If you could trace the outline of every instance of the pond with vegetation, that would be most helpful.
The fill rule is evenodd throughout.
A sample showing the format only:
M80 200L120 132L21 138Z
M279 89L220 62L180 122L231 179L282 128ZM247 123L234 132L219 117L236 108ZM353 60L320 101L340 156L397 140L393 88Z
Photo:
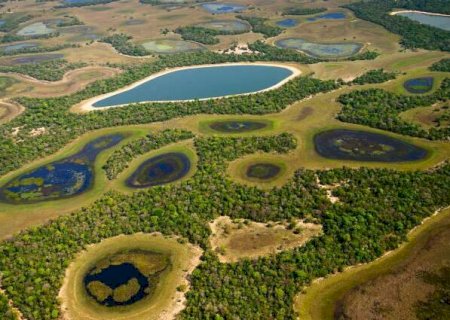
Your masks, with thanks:
M344 160L368 161L389 162L394 162L413 161L422 159L427 156L427 151L419 147L401 140L386 135L369 132L343 129L335 129L322 132L314 136L314 143L317 153L326 158Z
M288 19L284 19L277 22L275 23L279 26L284 28L288 28L296 26L298 23L299 22L295 19L289 18Z
M100 137L90 142L83 147L81 151L64 159L41 166L31 171L14 178L0 188L0 201L17 204L61 199L81 194L93 185L94 177L94 165L97 155L101 152L118 144L124 138L124 134L113 134Z
M445 30L450 32L450 15L438 15L421 12L408 12L399 12L394 14L396 15L408 18L419 23L427 25Z
M126 181L126 186L133 188L143 188L170 183L181 179L189 173L191 166L191 161L185 153L181 152L170 152L169 153L165 153L150 158L142 163Z
M55 32L55 30L51 28L48 27L46 23L42 22L38 22L34 23L24 27L17 32L17 35L22 36L32 36L30 37L37 36L46 35Z
M93 103L93 107L99 108L118 105L151 101L173 101L215 98L224 96L251 93L267 89L281 82L293 74L293 71L285 67L272 66L266 65L223 65L221 66L199 67L183 69L167 73L150 79L127 90L102 99Z
M339 43L326 43L310 42L304 39L300 38L285 38L287 39L282 39L275 42L275 45L281 48L285 48L298 50L303 52L311 56L322 59L337 58L343 58L352 56L358 53L362 49L363 45L360 43L347 42Z
M434 78L432 77L418 77L420 78L416 78L410 79L404 82L403 87L410 93L417 94L421 94L426 93L432 90L434 82Z
M109 307L123 306L133 304L141 300L147 296L151 295L158 282L161 273L169 267L170 263L168 256L154 252L135 250L136 251L122 252L101 260L84 276L84 285L89 296L95 300L99 304Z
M193 52L198 51L205 50L205 47L200 44L195 42L182 40L172 39L158 39L156 40L149 40L142 43L141 46L145 48L149 52L160 54L169 54L185 52Z
M280 174L282 167L277 164L272 163L268 162L264 162L262 163L256 163L252 164L247 168L246 172L246 176L251 179L264 180L268 180L273 178Z
M247 7L243 5L228 3L207 3L202 5L203 8L209 12L214 14L227 13L233 13L240 12L246 9Z
M31 49L36 48L40 46L38 43L32 42L22 42L24 43L20 43L2 46L0 47L0 51L6 53L13 53L13 52L27 49Z
M196 24L195 26L227 33L244 33L250 31L251 27L247 22L239 20L213 20L215 21L203 22L205 23Z
M307 21L314 22L312 21L325 20L341 20L346 18L346 17L345 13L341 12L335 12L331 13L327 13L319 15L313 17L307 18Z
M267 121L249 120L219 120L207 123L208 128L214 131L225 133L242 133L254 131L266 128L271 124Z

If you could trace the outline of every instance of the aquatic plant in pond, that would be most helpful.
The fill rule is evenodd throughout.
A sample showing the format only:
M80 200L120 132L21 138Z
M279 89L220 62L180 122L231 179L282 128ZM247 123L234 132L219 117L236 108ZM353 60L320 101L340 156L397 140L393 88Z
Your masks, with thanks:
M206 10L211 13L217 14L224 13L233 13L240 12L246 9L247 7L243 5L227 3L205 3L207 4L202 4L202 7Z
M432 90L434 82L434 78L432 77L422 77L418 78L410 79L404 82L403 86L408 93L421 94L426 93Z
M295 19L289 19L291 18L287 19L286 19L278 21L276 24L281 27L288 28L296 26L298 23L299 22Z
M151 158L143 162L125 182L128 187L135 188L142 188L165 184L176 181L187 175L191 167L191 162L188 156L181 152L171 152L169 153L165 153Z
M181 40L171 39L163 39L159 40L153 40L147 41L141 44L147 51L160 54L167 54L185 52L192 52L196 51L205 50L205 48L200 44L194 42Z
M280 173L282 168L278 165L273 163L266 162L268 163L256 163L249 166L246 171L246 176L249 178L261 180L267 180L271 179L275 177Z
M168 101L189 100L213 98L231 95L251 93L270 88L284 80L293 74L292 70L284 67L261 65L225 65L221 66L199 67L183 69L167 73L144 82L130 89L102 99L94 103L93 106L98 108L110 106L122 105L150 101Z
M323 14L316 16L308 18L307 17L307 21L311 21L324 20L341 20L346 18L346 17L345 13L339 12L335 12L333 13L329 13Z
M20 29L17 33L17 35L22 36L37 36L50 34L54 32L55 32L55 30L48 27L45 23L41 22L37 22Z
M326 158L344 160L370 161L387 162L396 162L420 160L427 156L426 150L409 143L384 135L370 132L342 129L336 129L319 133L314 136L314 140L315 150L322 156Z
M266 121L246 120L241 121L237 120L221 120L223 121L218 120L213 122L207 123L209 128L215 131L226 133L241 133L253 131L263 129L268 127L270 123Z
M285 38L287 39L282 39L275 42L275 45L281 48L285 48L294 49L301 51L309 55L314 57L323 59L332 58L343 58L352 56L358 53L362 49L363 45L359 43L346 42L344 43L322 43L310 42L301 38Z
M26 64L43 62L52 60L56 60L64 58L64 55L55 53L56 54L49 54L29 55L13 59L9 62L13 65L22 64Z
M233 33L244 33L250 31L251 27L248 23L243 21L237 20L218 20L214 21L206 22L198 24L194 25L196 26L201 27L208 29L210 29L222 32Z
M90 297L100 304L108 307L112 307L130 305L139 301L151 294L153 290L156 286L160 275L169 265L169 261L168 257L162 254L151 252L137 250L134 251L119 253L98 262L85 276L83 280L86 291Z
M429 14L421 12L398 12L394 14L396 15L404 17L405 17L420 23L423 24L442 29L448 31L450 31L450 15L445 16L443 15L437 15Z
M41 166L31 171L14 178L5 184L0 190L0 200L5 202L14 203L26 203L67 198L68 197L78 195L85 191L92 185L94 177L94 171L93 166L96 158L99 153L104 150L112 147L120 142L125 136L121 134L112 134L103 136L92 141L85 145L83 149L77 153L64 159Z

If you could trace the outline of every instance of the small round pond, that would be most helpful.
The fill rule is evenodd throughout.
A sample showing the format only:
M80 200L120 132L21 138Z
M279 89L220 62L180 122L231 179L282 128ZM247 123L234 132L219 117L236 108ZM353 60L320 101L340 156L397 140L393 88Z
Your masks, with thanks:
M198 24L196 24L196 26L208 29L210 29L222 32L229 33L243 33L251 31L251 27L247 22L238 20L216 20L214 21L206 22Z
M191 166L191 162L188 156L182 152L170 152L161 154L144 161L126 181L126 185L131 188L143 188L170 183L181 179L189 173Z
M170 264L169 258L165 255L152 252L142 251L129 251L131 252L118 253L108 258L99 261L84 277L84 284L87 294L98 303L107 307L113 307L129 305L133 304L152 294L162 272L168 268Z
M111 93L104 98L100 97L95 99L92 105L95 108L123 105L134 103L157 101L176 101L215 98L223 96L252 93L268 89L284 81L293 76L294 72L291 68L281 66L256 64L252 65L239 64L237 65L227 65L200 67L186 68L161 74L137 83L129 89L115 94Z
M286 48L298 50L303 52L311 56L322 59L333 58L343 58L352 56L358 53L362 49L363 45L360 43L344 42L346 43L322 43L310 42L304 39L298 38L285 38L287 39L282 39L275 42L275 45L282 48Z
M387 162L398 162L419 160L424 158L428 155L426 150L409 143L381 134L361 131L342 129L336 129L319 133L314 136L314 143L317 153L326 158L344 160L368 161Z
M203 8L209 12L214 14L229 13L233 13L240 12L246 9L247 7L243 5L228 3L207 3L202 5Z
M82 150L73 155L61 160L41 166L31 171L12 179L0 188L0 200L6 202L15 204L30 203L51 200L61 199L81 194L92 186L94 178L94 163L97 156L101 151L112 147L120 142L125 136L121 134L105 135L86 144Z
M407 92L415 94L421 94L426 93L432 90L434 82L434 78L432 77L418 77L420 78L416 78L410 79L404 82L403 86Z
M299 23L298 22L296 19L288 18L289 19L284 19L277 22L275 23L279 26L285 28L290 28L295 26Z
M225 133L242 133L254 131L264 129L270 126L272 124L268 121L246 120L220 120L207 123L208 128L214 131Z
M261 163L254 163L247 167L246 172L246 177L252 179L263 180L269 180L274 178L279 175L282 170L281 166L278 165L274 163L267 162L263 162Z

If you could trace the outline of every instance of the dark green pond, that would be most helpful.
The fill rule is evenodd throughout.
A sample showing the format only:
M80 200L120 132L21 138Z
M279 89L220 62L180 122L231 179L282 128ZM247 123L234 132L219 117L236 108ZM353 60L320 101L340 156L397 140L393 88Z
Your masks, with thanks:
M0 188L0 201L17 204L61 199L81 194L87 190L92 184L94 180L94 171L93 167L96 158L99 153L118 144L125 136L121 134L113 134L100 137L86 144L80 152L61 160L44 165L21 175L11 180Z
M218 121L212 122L208 124L209 128L215 131L226 133L241 133L253 131L262 129L268 126L268 122L258 121L249 121L226 120L224 121Z
M126 186L133 188L143 188L165 184L176 181L187 175L191 167L191 163L189 157L185 154L181 152L171 152L169 153L165 153L151 158L143 162L131 176L126 181Z
M432 90L434 82L434 78L432 77L420 77L418 78L410 79L404 82L403 86L409 93L420 94L426 93Z
M398 162L419 160L424 158L428 155L426 150L412 144L384 135L370 132L341 129L336 129L318 133L314 138L315 150L322 156L326 158L344 160L370 161L385 162Z
M267 180L271 179L275 177L281 172L281 168L279 165L271 163L257 163L249 166L246 171L246 175L247 177L261 180Z

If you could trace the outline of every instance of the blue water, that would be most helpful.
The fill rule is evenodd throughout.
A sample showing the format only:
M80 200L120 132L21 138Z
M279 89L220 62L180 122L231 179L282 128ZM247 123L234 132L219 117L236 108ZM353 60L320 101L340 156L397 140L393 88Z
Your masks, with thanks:
M202 7L206 10L211 13L217 14L224 13L233 13L242 11L246 9L247 7L243 5L234 4L228 3L207 3L202 5Z
M328 13L312 17L306 19L309 21L325 20L336 20L345 19L346 17L345 13L339 12L336 12L332 13Z
M254 65L236 65L232 66L225 66L203 67L175 71L150 80L136 87L101 100L92 105L99 108L109 106L128 104L149 101L163 101L186 100L221 97L222 96L249 93L265 89L270 87L278 83L291 75L292 71L285 68L272 66Z
M285 20L278 21L276 24L281 27L288 28L296 26L298 23L299 22L295 19L283 19Z
M434 78L432 77L419 77L421 78L416 78L410 79L404 82L403 86L409 93L420 94L426 93L430 91L433 87L434 82Z
M110 265L99 273L89 274L84 278L84 283L86 287L91 282L98 281L113 289L113 290L125 284L130 280L134 278L138 281L140 287L138 292L128 300L124 302L116 302L111 295L105 301L97 301L100 303L107 306L130 305L142 299L147 295L146 290L149 286L149 281L132 263L123 263L119 265ZM88 289L86 291L95 299L97 298L91 294Z
M397 15L405 17L423 24L442 29L448 31L450 31L450 16L446 16L432 15L424 13L414 12L401 12L403 13L398 13Z
M0 26L4 25L6 22L5 20L1 19L0 20Z
M58 199L80 194L88 189L92 184L94 176L93 164L97 156L100 152L113 146L120 142L125 137L121 134L116 134L112 135L107 135L96 139L85 145L81 151L71 156L61 160L41 166L27 173L21 175L11 180L0 189L0 199L11 203L35 202L53 199Z
M39 47L39 45L38 43L26 42L27 43L22 43L4 46L0 47L0 50L6 53L8 53L24 49L34 48Z

